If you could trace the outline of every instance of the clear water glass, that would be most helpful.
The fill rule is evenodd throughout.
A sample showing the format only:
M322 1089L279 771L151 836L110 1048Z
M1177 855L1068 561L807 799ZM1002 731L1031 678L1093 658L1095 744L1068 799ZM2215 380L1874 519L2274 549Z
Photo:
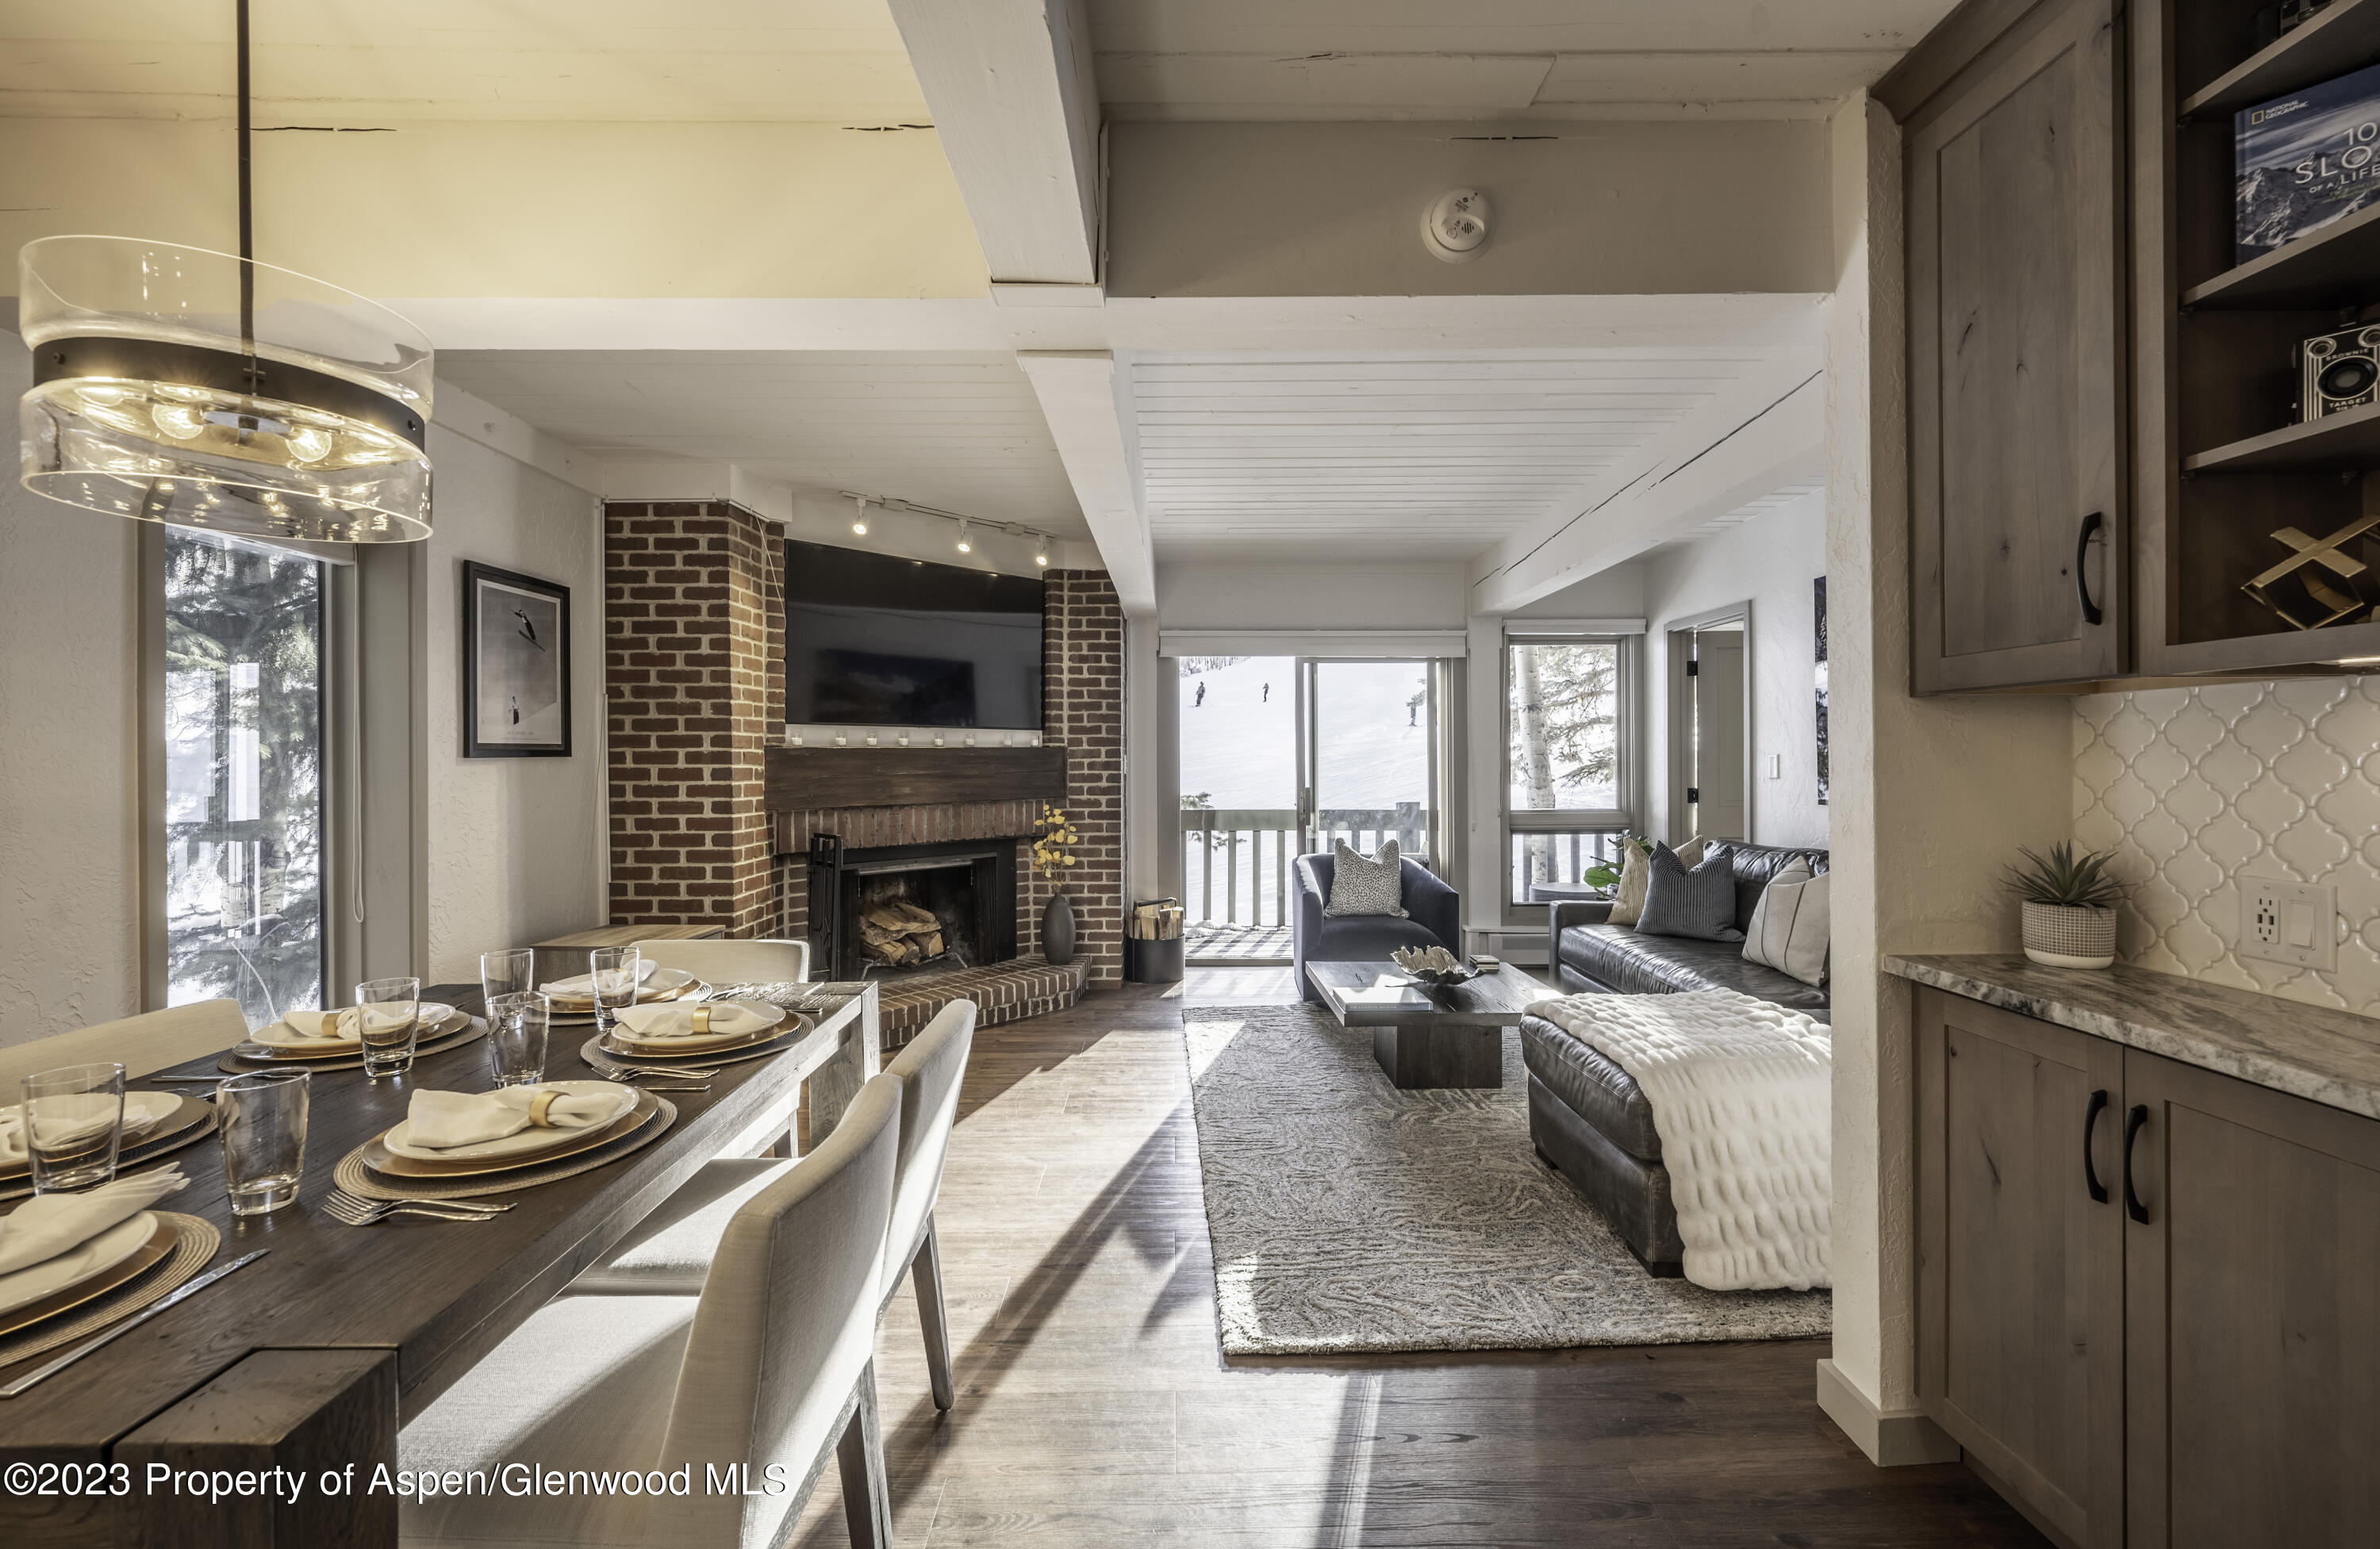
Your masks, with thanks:
M275 1071L237 1074L216 1088L216 1106L228 1198L235 1216L265 1215L295 1202L298 1197L310 1115L310 1071Z
M639 948L627 947L597 949L590 950L590 974L599 1030L612 1027L618 1011L635 1003L642 977L642 962Z
M548 1047L550 1003L548 997L533 990L496 996L488 1004L489 1036L486 1040L492 1079L497 1087L537 1083L543 1080Z
M492 1009L497 998L534 990L535 952L533 949L508 949L482 953L480 957L480 978L484 1004Z
M22 1077L22 1119L28 1137L31 1180L35 1193L68 1192L96 1187L115 1179L122 1136L126 1068L118 1063L95 1063L55 1068Z
M419 1035L419 980L415 977L393 977L364 982L355 986L363 1071L371 1080L405 1073L412 1064Z

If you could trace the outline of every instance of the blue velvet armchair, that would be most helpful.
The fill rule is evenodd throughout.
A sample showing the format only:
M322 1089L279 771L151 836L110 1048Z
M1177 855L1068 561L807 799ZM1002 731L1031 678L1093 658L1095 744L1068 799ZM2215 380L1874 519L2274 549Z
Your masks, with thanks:
M1299 856L1293 865L1296 906L1293 927L1294 974L1301 995L1308 1002L1321 999L1305 976L1306 962L1385 962L1393 949L1440 946L1459 955L1463 952L1459 893L1412 857L1402 860L1402 903L1409 917L1388 915L1324 915L1334 872L1334 855L1319 853Z

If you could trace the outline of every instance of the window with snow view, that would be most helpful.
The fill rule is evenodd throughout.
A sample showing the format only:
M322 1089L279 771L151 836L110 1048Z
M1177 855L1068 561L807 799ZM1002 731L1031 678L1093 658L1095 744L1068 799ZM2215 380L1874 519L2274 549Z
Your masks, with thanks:
M1508 827L1511 855L1509 902L1519 906L1603 896L1604 889L1590 876L1599 867L1618 864L1620 835L1629 825L1621 802L1623 690L1621 642L1612 639L1510 639L1506 652Z

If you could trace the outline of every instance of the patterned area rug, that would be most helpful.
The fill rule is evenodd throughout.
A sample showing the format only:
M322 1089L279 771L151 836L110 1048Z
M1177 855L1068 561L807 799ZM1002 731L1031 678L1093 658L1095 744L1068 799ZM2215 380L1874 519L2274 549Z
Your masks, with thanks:
M1511 1349L1805 1337L1830 1332L1828 1292L1718 1292L1646 1274L1593 1209L1536 1156L1527 1131L1525 1081L1517 1030L1506 1031L1503 1087L1496 1091L1397 1091L1374 1060L1368 1030L1347 1031L1318 1007L1185 1007L1185 1035L1223 1346L1227 1355Z

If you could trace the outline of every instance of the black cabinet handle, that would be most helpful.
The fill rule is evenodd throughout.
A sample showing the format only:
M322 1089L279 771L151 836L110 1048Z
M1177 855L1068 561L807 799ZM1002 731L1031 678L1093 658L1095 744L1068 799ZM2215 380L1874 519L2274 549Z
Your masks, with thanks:
M2109 1095L2104 1088L2092 1092L2085 1117L2082 1142L2083 1174L2089 1197L2095 1203L2107 1203L2109 1199L2108 1190L2096 1177L2092 1149L2096 1121L2100 1113L2109 1106Z
M2134 1190L2132 1160L2134 1142L2139 1131L2148 1122L2149 1111L2145 1106L2135 1106L2129 1110L2124 1137L2123 1175L2122 1181L2126 1213L2132 1221L2143 1224L2148 1223L2149 1217L2146 1208L2140 1201Z
M2100 533L2104 526L2103 513L2094 512L2084 517L2081 525L2074 564L2074 578L2080 610L2084 623L2094 625L2101 624L2104 616L2102 607L2093 600L2089 591L2084 565L2090 541Z

